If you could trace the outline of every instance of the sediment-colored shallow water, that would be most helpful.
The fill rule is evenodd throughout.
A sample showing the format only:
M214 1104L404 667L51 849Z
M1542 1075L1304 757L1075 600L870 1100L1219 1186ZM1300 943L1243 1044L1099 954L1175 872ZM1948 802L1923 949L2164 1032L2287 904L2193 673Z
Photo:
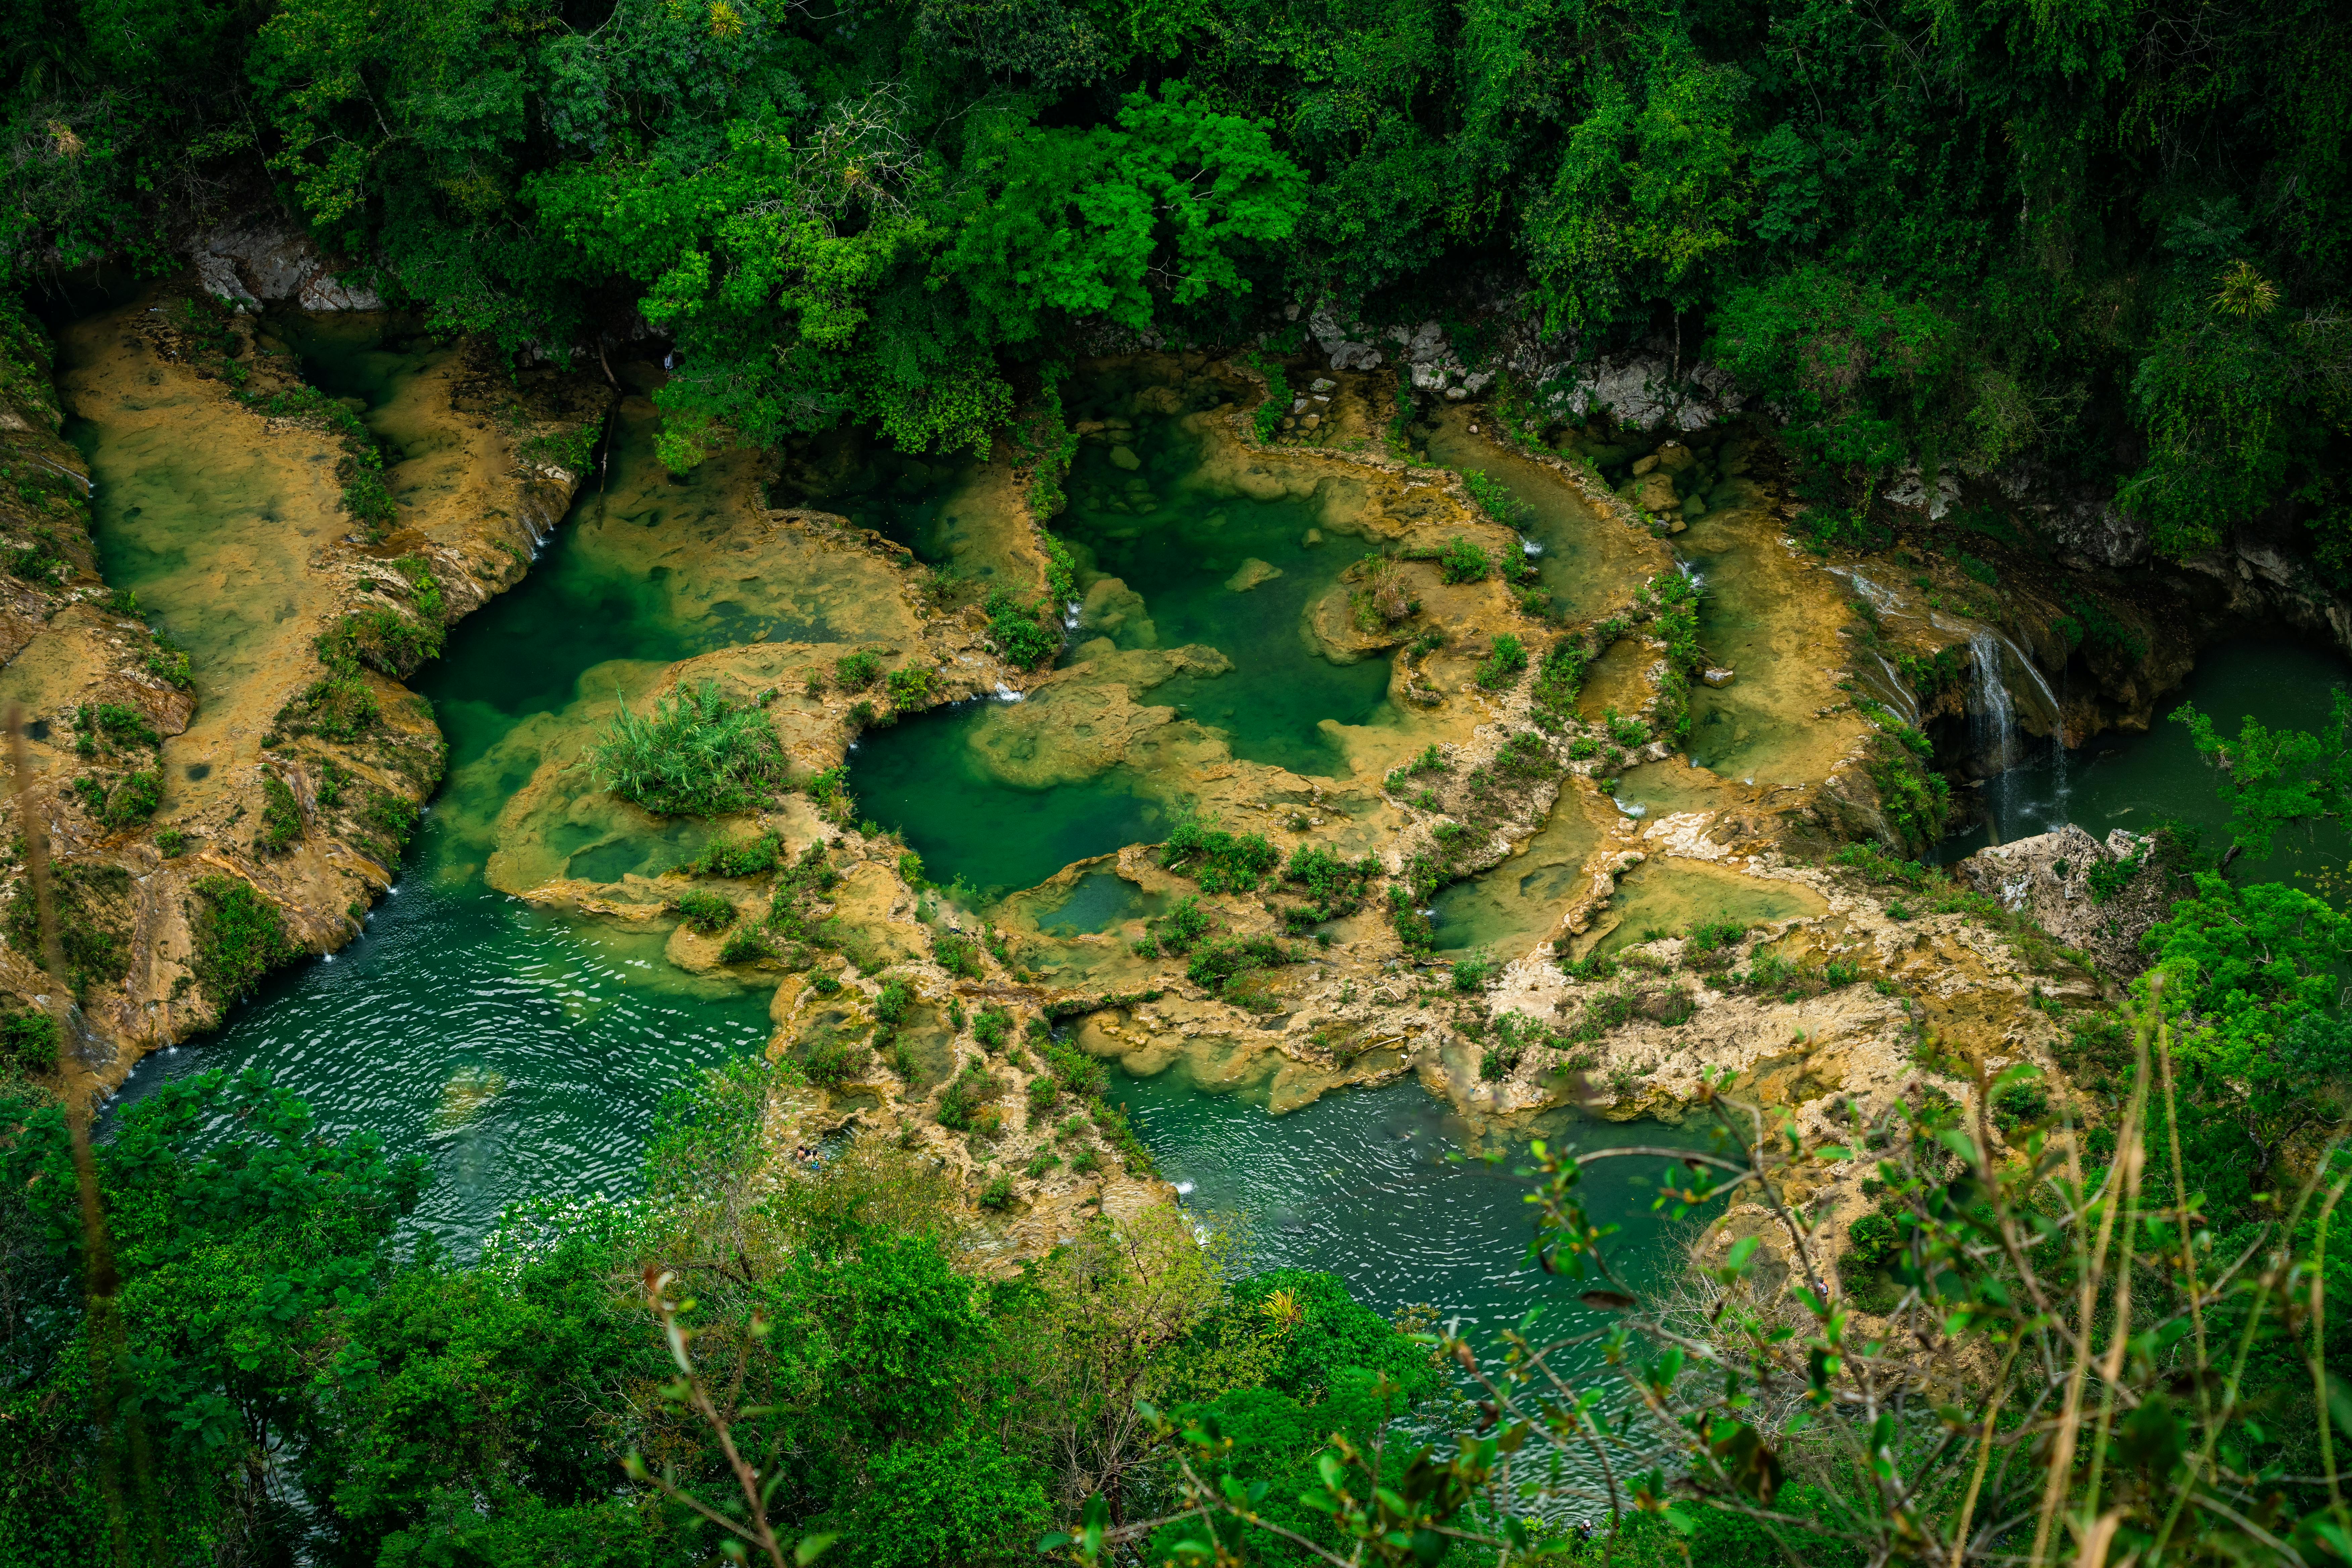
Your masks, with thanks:
M147 1058L125 1084L121 1104L190 1071L260 1067L309 1100L331 1130L373 1130L394 1152L431 1158L436 1178L420 1209L419 1223L461 1247L478 1240L509 1200L630 1189L654 1107L692 1071L767 1043L766 992L687 975L663 961L664 931L627 932L546 914L490 889L482 878L491 820L521 779L496 753L520 723L568 704L590 672L658 666L731 639L730 617L635 570L627 546L647 531L693 528L697 490L661 477L643 422L621 431L609 489L586 494L520 585L454 629L445 658L422 672L415 688L432 701L450 746L450 775L410 845L397 886L349 948L278 976L216 1036ZM101 506L99 539L118 584L132 587L167 626L202 616L175 552L121 549ZM359 397L378 414L423 358L346 340L306 368L329 392ZM104 476L110 457L103 430L95 441Z

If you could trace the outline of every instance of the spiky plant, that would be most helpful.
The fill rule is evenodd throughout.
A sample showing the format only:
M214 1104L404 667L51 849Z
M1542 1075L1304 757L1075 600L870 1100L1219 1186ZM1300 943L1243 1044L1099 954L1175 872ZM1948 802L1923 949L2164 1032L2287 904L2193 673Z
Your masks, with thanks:
M606 788L655 815L715 817L761 805L785 779L785 763L781 744L758 705L729 701L713 681L706 681L698 688L656 700L648 715L635 713L624 703L593 753L594 765Z

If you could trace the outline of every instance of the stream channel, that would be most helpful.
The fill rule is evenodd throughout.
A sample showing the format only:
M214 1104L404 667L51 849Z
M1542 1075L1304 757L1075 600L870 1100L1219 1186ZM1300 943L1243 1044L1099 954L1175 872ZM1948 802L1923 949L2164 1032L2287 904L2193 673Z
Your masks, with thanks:
M327 1131L374 1131L393 1155L424 1154L435 1173L415 1223L469 1256L512 1201L629 1193L655 1106L692 1072L768 1043L767 989L688 975L663 960L664 936L547 913L490 888L482 874L499 807L530 775L532 735L589 695L632 689L669 662L757 637L812 637L808 618L697 591L646 562L654 530L689 537L716 500L693 479L672 480L655 459L650 405L632 398L618 419L604 481L583 490L522 582L454 628L444 656L415 679L450 742L448 777L421 820L394 888L345 950L279 974L216 1036L151 1056L129 1079L114 1110L197 1070L262 1068L310 1102ZM1444 1159L1481 1138L1413 1083L1339 1092L1276 1119L1258 1095L1196 1090L1179 1070L1115 1084L1166 1173L1195 1206L1240 1222L1253 1265L1332 1268L1382 1312L1420 1302L1491 1326L1581 1289L1523 1264L1529 1215L1507 1168ZM1128 643L1211 643L1236 668L1157 694L1223 731L1236 752L1316 772L1335 765L1318 718L1377 723L1385 706L1386 661L1315 668L1297 642L1300 611L1358 552L1344 537L1314 539L1314 510L1297 502L1219 500L1188 487L1188 446L1172 420L1134 437L1132 468L1106 445L1089 446L1074 472L1066 534L1089 568L1154 584L1147 623L1102 632ZM938 875L999 888L1026 887L1076 858L1148 837L1165 808L1122 777L1032 792L936 765L983 704L870 736L856 765L867 811L906 827ZM74 430L97 475L97 538L110 582L136 590L157 624L192 646L199 684L236 655L219 561L268 510L268 497L206 447L119 448L102 426ZM319 385L364 405L363 417L394 443L427 439L388 416L403 381L436 352L426 340L382 342L364 322L278 322ZM1640 1278L1671 1254L1634 1160L1600 1165L1585 1184L1596 1220L1626 1227L1618 1257ZM945 468L845 510L937 560L953 554L954 529L937 498L959 478ZM1545 1131L1592 1147L1699 1142L1696 1130L1557 1121ZM1281 570L1249 596L1221 588L1251 558ZM682 831L656 849L690 853L700 835ZM1092 924L1083 899L1064 918Z

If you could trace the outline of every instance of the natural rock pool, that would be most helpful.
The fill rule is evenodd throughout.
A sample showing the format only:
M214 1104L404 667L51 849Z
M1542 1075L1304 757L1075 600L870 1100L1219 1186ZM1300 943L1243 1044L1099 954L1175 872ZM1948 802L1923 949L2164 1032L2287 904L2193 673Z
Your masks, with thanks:
M1947 841L1944 858L1958 858L1990 842L2008 842L2072 822L2102 839L2115 828L2143 835L2168 819L2205 830L2209 847L2221 846L2228 814L2217 795L2213 769L2196 753L2188 726L2168 717L2184 705L2194 705L2232 741L2248 716L2273 729L2321 730L2332 710L2335 689L2352 681L2352 659L2303 644L2250 637L2207 649L2182 686L2158 703L2158 719L2145 734L2109 733L2074 752L2042 741L2033 760L1980 785L1987 820ZM2352 840L2339 822L2281 830L2269 858L2240 860L2233 868L2254 879L2288 881L2311 891L2320 872L2340 873L2352 858Z
M418 1224L467 1251L514 1201L628 1192L656 1104L692 1073L734 1056L864 1038L862 977L821 989L805 958L730 958L677 922L675 869L729 829L691 817L656 818L604 791L589 753L616 712L707 679L751 694L777 725L797 779L844 764L848 793L832 806L795 793L762 818L796 847L830 830L850 843L835 906L909 971L945 936L998 941L1002 973L923 996L896 1058L908 1096L933 1094L960 1069L963 1006L1083 998L1085 1048L1115 1060L1108 1090L1188 1205L1239 1225L1254 1263L1332 1268L1382 1310L1422 1302L1487 1327L1573 1291L1520 1263L1528 1217L1515 1178L1449 1151L1520 1152L1536 1133L1597 1147L1700 1139L1660 1121L1705 1049L1738 1056L1758 1086L1833 1084L1845 1050L1879 1067L1910 1014L1864 988L1777 1009L1743 1001L1692 1037L1637 1019L1591 1104L1626 1121L1587 1121L1496 1049L1489 1008L1565 1026L1581 1005L1545 954L1613 956L1726 918L1801 958L1916 944L1752 847L1871 742L1844 672L1849 587L1784 539L1778 500L1728 437L1694 435L1675 524L1630 515L1541 451L1503 447L1475 408L1444 408L1422 435L1439 462L1490 477L1513 510L1482 517L1447 472L1370 458L1363 388L1336 384L1325 452L1251 444L1232 414L1249 390L1199 355L1105 365L1066 389L1076 448L1052 535L1068 553L1064 650L1034 672L996 658L975 611L1046 580L1024 473L999 461L904 459L840 433L772 454L726 453L675 477L655 457L656 367L624 363L591 477L505 592L470 612L408 685L432 705L447 771L362 935L270 981L215 1035L149 1056L122 1088L127 1100L191 1070L263 1068L311 1101L330 1128L368 1128L435 1170ZM81 447L100 482L95 536L110 581L192 649L200 692L234 693L258 665L299 659L311 633L268 603L317 591L270 543L289 515L327 549L333 489L311 458L239 449L140 384L95 329L80 356ZM1383 902L1344 903L1286 930L1297 947L1247 1008L1176 985L1186 961L1154 952L1154 923L1197 888L1139 850L1188 815L1339 855L1475 854L1439 883L1425 955L1396 954ZM372 320L285 319L269 331L377 440L402 517L442 515L478 491L484 426L450 417L451 350ZM2205 773L2176 725L1988 782L1989 834L2218 819ZM1531 794L1486 799L1503 736L1535 733L1525 692L1483 676L1506 633L1528 645L1608 623L1563 723L1587 762ZM2183 692L2223 721L2315 722L2341 662L2267 646L2218 652ZM1663 645L1641 630L1652 584L1676 571L1703 584L1696 638L1730 683L1690 689L1688 739L1623 751L1610 738L1660 702ZM1679 1247L1630 1161L1596 1166L1587 1191L1637 1278L1668 1267ZM210 698L164 756L267 763L268 710ZM1108 1198L1059 1177L1006 1221L1005 1245L1034 1250ZM900 714L838 670L867 650L894 668L924 661L948 701ZM856 1081L811 1093L782 1136L823 1140L878 1113L889 1096ZM1525 577L1449 582L1431 563L1466 534ZM1509 966L1492 1004L1458 1001L1446 966L1475 955ZM1398 630L1368 585L1411 565L1415 621ZM975 1183L997 1170L996 1151L970 1139L939 1146ZM2332 840L2280 851L2292 870L2341 861ZM1297 897L1274 870L1250 898ZM1210 900L1239 927L1251 900ZM1367 1007L1419 1009L1410 1029Z
M194 1070L260 1068L311 1101L329 1128L367 1128L435 1169L417 1223L463 1250L478 1243L510 1201L628 1191L655 1105L691 1072L768 1044L772 977L689 973L666 959L668 928L583 918L513 896L548 876L608 883L691 854L703 834L569 800L552 830L517 806L549 759L670 664L744 644L883 641L900 629L839 573L728 567L746 475L719 459L681 481L654 459L652 407L634 395L616 411L600 481L584 490L517 586L461 622L413 686L430 701L448 745L448 773L363 936L271 982L215 1036L152 1055L131 1075L118 1106ZM1174 708L1198 747L1307 775L1347 774L1346 740L1318 723L1380 724L1388 707L1388 659L1333 660L1314 640L1312 610L1367 544L1351 528L1349 486L1202 469L1206 443L1174 410L1108 426L1082 449L1062 531L1081 558L1078 635L1064 666L1174 647L1213 648L1227 668L1160 680L1151 700ZM1413 1084L1333 1095L1277 1119L1259 1097L1195 1089L1181 1069L1116 1084L1164 1168L1199 1206L1243 1217L1260 1262L1335 1268L1384 1309L1423 1300L1481 1322L1521 1312L1545 1277L1513 1263L1526 1233L1518 1184L1506 1174L1441 1157L1482 1137ZM991 733L1045 708L973 702L868 734L852 767L866 812L900 826L937 875L1004 891L1031 886L1081 856L1150 839L1189 791L1125 757L1097 770L1043 761ZM202 679L217 679L239 634L211 616L241 534L272 515L266 484L183 486L173 476L203 466L200 434L164 424L130 442L103 423L82 433L104 489L98 534L110 571L167 629L187 627ZM415 461L438 449L409 392L437 354L354 321L283 323L310 375ZM919 552L984 576L961 518L990 504L968 467L868 479L867 520ZM1071 936L1153 913L1166 902L1100 871L1039 904L1040 928ZM1629 1166L1606 1166L1596 1183L1646 1245L1645 1198ZM1136 401L1132 386L1105 394L1090 412L1116 419Z

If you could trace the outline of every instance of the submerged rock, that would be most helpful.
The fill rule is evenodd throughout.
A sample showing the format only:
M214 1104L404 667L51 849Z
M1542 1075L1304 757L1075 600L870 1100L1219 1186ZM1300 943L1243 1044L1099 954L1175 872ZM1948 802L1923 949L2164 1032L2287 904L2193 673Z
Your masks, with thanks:
M1224 585L1229 591L1239 593L1248 592L1269 581L1283 575L1282 570L1261 559L1252 557L1244 560L1241 567L1226 579Z

